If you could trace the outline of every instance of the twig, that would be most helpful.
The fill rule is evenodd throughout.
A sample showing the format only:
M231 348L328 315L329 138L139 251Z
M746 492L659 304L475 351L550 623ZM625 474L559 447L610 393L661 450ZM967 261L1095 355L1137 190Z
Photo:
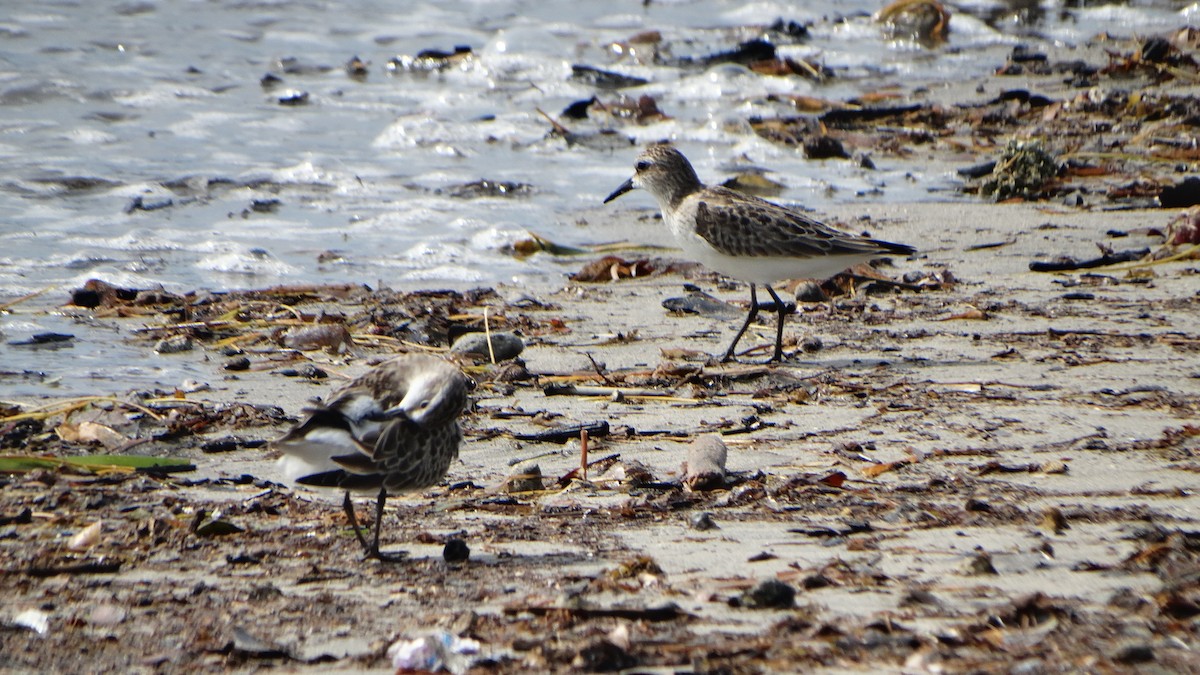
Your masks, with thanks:
M548 442L560 444L564 444L570 440L579 436L580 432L585 430L590 434L600 437L607 436L610 430L607 420L585 425L577 425L530 434L511 433L511 437L517 440L529 442Z
M1139 260L1150 253L1148 249L1132 250L1113 253L1105 253L1097 258L1079 261L1075 260L1042 262L1038 261L1028 263L1029 270L1035 272L1055 272L1102 267Z
M448 348L444 348L431 346L404 340L400 340L399 345L422 351L436 353L441 353L449 351Z
M572 133L569 129L557 121L539 108L534 109L549 122L556 132L564 136Z
M668 397L666 392L650 389L631 389L616 387L609 387L551 383L545 386L543 390L546 396L593 396L610 397L616 394L626 397L634 396L639 397Z
M597 466L596 465L613 463L621 457L620 453L615 453L587 463L587 467ZM571 482L574 478L580 474L580 468L572 468L569 472L558 479L556 484L560 486L565 486Z
M62 575L93 574L111 574L119 571L123 561L90 562L71 565L47 566L34 566L24 569L8 569L5 573L22 573L35 577L46 577Z
M580 429L580 468L583 480L586 482L588 479L587 471L588 467L588 432L586 428Z
M585 352L585 354L591 363L598 376L607 384L613 384L612 380L603 372L603 368L597 363L590 352Z
M304 317L302 313L296 308L290 305L282 303L277 303L277 306L291 313L297 320L304 321Z
M56 287L54 286L49 286L44 288L0 305L0 312L6 311L16 305L44 294Z
M490 360L491 364L495 366L496 362L490 329L489 314L489 307L484 307L484 322L485 336L487 343Z

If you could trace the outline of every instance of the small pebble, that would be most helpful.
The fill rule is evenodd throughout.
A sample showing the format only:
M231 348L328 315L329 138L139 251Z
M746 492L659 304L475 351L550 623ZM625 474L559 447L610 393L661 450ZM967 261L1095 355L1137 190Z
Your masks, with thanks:
M714 529L719 529L719 527L714 521L710 512L698 512L691 515L689 522L691 528L702 531Z
M967 500L965 507L967 511L976 512L989 512L993 509L987 501L979 499L973 498Z
M1064 206L1081 207L1085 205L1085 201L1082 195L1078 191L1074 191L1065 195L1063 202Z
M297 106L306 105L309 101L310 96L308 92L296 90L292 90L286 92L278 98L278 104L285 106Z
M794 588L785 582L773 579L762 581L752 589L745 592L740 598L740 605L748 608L763 609L775 608L784 609L793 607L796 592Z
M298 368L286 368L278 370L278 374L288 377L302 377L308 379L323 379L328 377L328 373L310 363L304 364Z
M443 552L443 559L448 563L464 562L468 560L470 555L470 550L468 545L462 539L454 538L446 542Z
M1141 644L1125 646L1114 655L1114 660L1120 663L1126 664L1145 663L1156 660L1153 648L1149 645Z
M228 436L221 438L207 441L201 444L200 448L202 452L210 454L215 453L231 452L237 450L239 446L239 440L232 436Z
M513 468L513 472L506 480L503 487L508 493L538 491L543 489L542 474L540 467L537 463L531 460L517 464Z
M184 335L176 335L161 339L154 347L154 351L161 354L177 353L189 351L194 347L190 336Z
M232 371L244 371L250 369L251 362L249 358L243 355L232 358L227 361L224 367L225 370Z
M976 575L995 575L999 573L994 566L990 554L982 552L971 558L967 565L967 570L969 574Z
M795 298L797 302L815 303L826 302L829 298L822 289L819 283L814 281L807 281L797 286L795 294Z

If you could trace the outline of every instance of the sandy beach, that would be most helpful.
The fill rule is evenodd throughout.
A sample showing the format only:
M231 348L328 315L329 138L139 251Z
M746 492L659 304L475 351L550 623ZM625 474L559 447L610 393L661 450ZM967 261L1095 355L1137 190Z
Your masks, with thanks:
M0 28L16 44L0 94L6 171L3 187L0 415L0 672L176 672L1077 673L1196 673L1200 643L1200 266L1196 257L1198 64L1194 6L1014 6L1013 15L955 9L951 33L936 3L908 3L910 27L836 4L791 18L745 3L635 3L619 10L582 4L575 19L530 3L383 4L370 10L338 3L218 3L202 14L146 3L24 12ZM388 499L382 545L398 562L365 561L337 494L284 486L271 443L301 418L308 403L394 354L417 350L446 355L474 379L460 459L437 488ZM745 315L749 287L684 260L644 191L601 205L632 169L639 145L671 138L707 181L755 191L853 232L917 248L821 285L807 284L786 326L784 362L767 364L776 328L767 311L742 339L735 363L717 363ZM524 347L515 361L446 353L460 333L513 334ZM375 504L358 497L357 519L370 522ZM1191 205L1190 236L1170 228Z
M1186 672L1196 637L1196 472L1200 277L1193 262L1059 275L1030 273L1028 263L1062 254L1090 257L1113 230L1130 231L1167 218L1165 211L1086 212L1034 205L862 207L826 214L856 230L918 246L920 255L878 269L887 277L954 280L925 291L874 285L828 303L802 303L787 332L791 359L764 366L774 329L767 318L747 337L740 362L719 366L699 358L723 350L740 320L669 313L661 304L691 284L741 308L747 290L699 270L611 282L499 288L454 310L524 334L524 376L502 367L468 365L477 382L462 457L442 487L388 503L383 549L409 553L400 563L364 562L334 496L280 486L271 451L254 442L278 436L311 398L398 349L361 340L350 355L307 350L301 358L330 374L324 381L280 375L286 350L246 347L251 368L233 373L214 348L154 356L145 318L111 319L152 358L192 359L211 385L157 411L165 418L194 408L212 412L213 423L201 433L139 443L131 453L189 458L196 470L166 475L37 470L5 476L0 505L5 630L1 666L9 671L239 669L389 671L388 645L432 633L478 642L478 652L453 663L491 670L779 671L997 671L1023 664L1032 672L1103 671L1150 664L1165 672ZM718 489L691 491L680 485L688 445L704 434L720 434L728 449L728 475ZM585 214L578 241L623 240L644 229L654 211L633 206ZM154 436L167 424L117 404L101 404L70 414L69 422L96 421L132 438ZM604 422L610 431L590 437L589 458L615 457L578 476L579 446L513 437ZM540 467L545 490L512 492L504 488L516 462L533 459ZM546 396L545 386L555 382L631 391L630 395ZM453 537L469 544L469 562L444 563L442 545ZM793 603L752 592L771 579L795 591ZM99 537L71 551L72 537L98 521ZM60 415L24 440L47 445ZM232 452L204 452L205 444L232 437ZM338 305L347 317L380 300L367 294L364 306ZM795 352L804 338L819 338L820 349ZM44 632L27 627L40 615Z

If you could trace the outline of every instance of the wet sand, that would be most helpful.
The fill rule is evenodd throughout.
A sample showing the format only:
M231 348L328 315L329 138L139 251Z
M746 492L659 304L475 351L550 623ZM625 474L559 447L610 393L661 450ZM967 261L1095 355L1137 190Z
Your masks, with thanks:
M364 562L338 505L339 497L278 486L270 449L244 447L287 428L279 415L225 417L202 433L139 444L129 452L190 458L197 470L165 477L40 471L1 478L0 516L17 519L0 527L0 589L5 601L0 667L10 671L253 669L389 671L388 644L436 630L481 642L480 666L503 671L636 668L640 672L872 671L1123 670L1140 666L1185 673L1197 638L1197 410L1200 405L1200 280L1194 260L1154 266L1145 275L1103 268L1057 275L1028 272L1028 263L1064 254L1091 258L1101 242L1122 250L1137 243L1105 232L1166 225L1169 211L1086 212L1043 205L862 205L821 214L872 236L915 245L921 255L879 269L888 277L949 272L958 282L927 291L860 287L857 294L802 307L789 320L788 339L820 338L821 349L763 366L775 327L766 317L742 343L753 352L729 366L684 360L682 350L720 354L741 320L670 314L660 304L689 282L741 308L746 286L674 273L609 283L506 287L459 311L525 326L525 366L538 380L509 382L480 368L461 459L440 488L389 502L383 548L409 553L403 563ZM181 354L157 355L132 330L157 318L121 318L119 338L143 347L149 359L190 359L212 388L185 397L212 412L238 403L298 417L304 404L396 347L359 341L352 355L303 354L332 377L319 383L278 374L278 350L247 349L252 368L232 375L211 343ZM727 486L702 493L678 485L689 442L719 432L729 449ZM586 212L576 233L578 242L662 237L648 207ZM620 455L611 467L593 466L588 481L555 481L579 465L578 445L518 441L511 435L606 421L611 433L589 441L591 459ZM162 427L119 407L74 413L71 422L94 418L136 439ZM652 391L663 396L546 396L542 386L554 381ZM545 491L510 493L502 488L514 462L532 457L546 478ZM782 581L797 593L790 608L756 608L748 591L767 579ZM473 551L467 563L445 563L441 548L451 537L464 539ZM90 548L68 552L69 538L98 520L103 534ZM233 434L243 441L232 453L205 453L201 445ZM47 619L45 635L12 624L27 609ZM216 519L241 531L205 537L194 526ZM701 512L709 513L716 529L691 526ZM621 479L648 472L636 487Z

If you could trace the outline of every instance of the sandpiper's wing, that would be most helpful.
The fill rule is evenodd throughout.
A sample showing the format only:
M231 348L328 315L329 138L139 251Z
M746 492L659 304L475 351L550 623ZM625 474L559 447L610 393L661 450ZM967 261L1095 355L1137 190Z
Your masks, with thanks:
M294 481L298 484L312 487L335 488L357 491L377 490L384 484L384 478L381 474L375 473L364 475L342 470L331 470L299 477Z
M390 491L401 491L409 486L419 486L408 476L411 472L414 479L423 472L417 467L430 463L431 446L437 439L433 429L423 428L406 417L398 417L385 424L377 437L372 438L373 445L354 438L360 452L330 456L331 464L340 467L298 478L296 483L324 488L341 488L349 490L362 490L387 485Z
M458 450L462 435L457 421L433 425L418 425L408 420L396 420L385 428L375 444L372 459L377 469L384 477L384 484L390 492L399 492L427 487L434 484L443 477L451 462L458 457Z
M306 418L274 442L273 446L283 453L279 463L289 480L302 484L320 487L343 487L347 489L366 489L379 486L380 478L366 478L377 471L371 458L377 436L394 417L381 409L369 392L358 386L350 385L335 392L327 402L305 408Z
M696 233L718 251L726 255L740 257L780 257L812 258L844 255L909 254L915 251L912 247L867 238L837 230L803 214L755 197L721 187L711 187L697 197L699 201L696 211Z

